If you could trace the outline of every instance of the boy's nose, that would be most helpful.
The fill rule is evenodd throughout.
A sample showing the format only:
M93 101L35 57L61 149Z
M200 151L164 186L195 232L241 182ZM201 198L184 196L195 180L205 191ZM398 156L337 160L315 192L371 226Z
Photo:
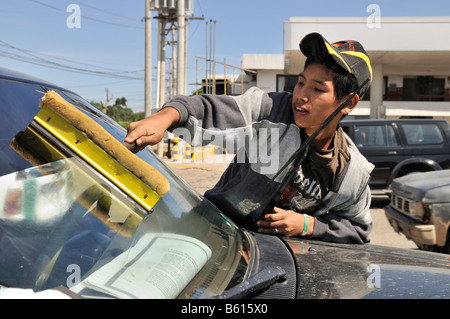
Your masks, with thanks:
M304 102L306 102L308 101L308 97L307 93L303 88L299 88L299 89L295 91L294 96L296 100L300 100Z

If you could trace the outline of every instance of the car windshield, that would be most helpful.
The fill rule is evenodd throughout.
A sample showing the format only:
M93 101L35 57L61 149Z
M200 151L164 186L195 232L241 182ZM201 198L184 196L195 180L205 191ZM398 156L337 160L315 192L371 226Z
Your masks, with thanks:
M202 298L214 296L245 279L250 255L245 235L213 205L194 191L183 181L173 174L167 166L148 149L138 153L139 157L154 167L166 177L170 184L170 191L156 202L151 211L146 210L79 158L60 155L61 147L32 130L25 130L22 139L14 149L31 163L30 167L0 176L0 284L8 287L31 288L36 291L63 286L83 296L92 297L144 298ZM116 138L122 141L126 133L124 129L74 94L59 92L67 99L89 114Z

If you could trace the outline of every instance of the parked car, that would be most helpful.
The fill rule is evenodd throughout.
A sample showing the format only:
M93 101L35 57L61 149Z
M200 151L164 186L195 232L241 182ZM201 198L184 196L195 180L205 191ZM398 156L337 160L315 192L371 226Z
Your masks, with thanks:
M392 184L392 193L390 205L385 208L386 215L391 225L396 232L404 234L409 239L415 242L420 249L442 252L450 254L450 170L430 172L410 175L395 179Z
M450 168L450 128L448 122L444 120L422 119L402 119L398 120L344 120L340 124L354 142L360 151L375 167L371 175L370 186L373 193L388 193L393 179L413 173L433 171Z
M100 125L119 141L123 141L126 131L118 124L74 93L42 80L0 68L0 250L0 296L6 298L13 296L63 296L96 298L264 298L450 298L450 267L447 259L440 254L370 245L346 245L255 233L238 227L221 211L191 188L148 148L135 155L158 170L170 182L170 191L158 200L150 211L143 210L134 198L125 194L93 167L74 154L59 140L54 138L38 125L32 124L42 97L49 90L53 90Z

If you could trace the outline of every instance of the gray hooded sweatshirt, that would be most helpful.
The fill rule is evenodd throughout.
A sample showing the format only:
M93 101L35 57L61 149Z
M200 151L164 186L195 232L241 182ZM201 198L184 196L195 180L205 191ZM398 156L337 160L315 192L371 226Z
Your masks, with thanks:
M245 94L238 96L208 95L190 96L178 96L164 105L178 109L180 116L180 122L169 130L193 146L212 144L236 151L236 156L215 186L205 193L205 197L213 203L240 226L251 229L261 217L258 213L269 199L274 196L274 189L279 186L288 173L289 168L284 169L280 174L279 170L301 145L300 128L294 123L292 109L292 94L286 92L266 93L257 88L251 88ZM346 135L350 157L348 164L311 214L316 218L313 233L309 238L342 243L369 243L369 234L372 228L372 221L369 208L371 199L368 183L373 166L360 153L350 138Z

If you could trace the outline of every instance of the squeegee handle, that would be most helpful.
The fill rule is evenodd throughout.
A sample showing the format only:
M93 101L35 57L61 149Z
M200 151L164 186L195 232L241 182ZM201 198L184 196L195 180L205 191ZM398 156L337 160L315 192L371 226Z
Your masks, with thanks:
M125 146L128 150L133 151L133 150L136 146L136 144L134 143L122 142L122 145Z

